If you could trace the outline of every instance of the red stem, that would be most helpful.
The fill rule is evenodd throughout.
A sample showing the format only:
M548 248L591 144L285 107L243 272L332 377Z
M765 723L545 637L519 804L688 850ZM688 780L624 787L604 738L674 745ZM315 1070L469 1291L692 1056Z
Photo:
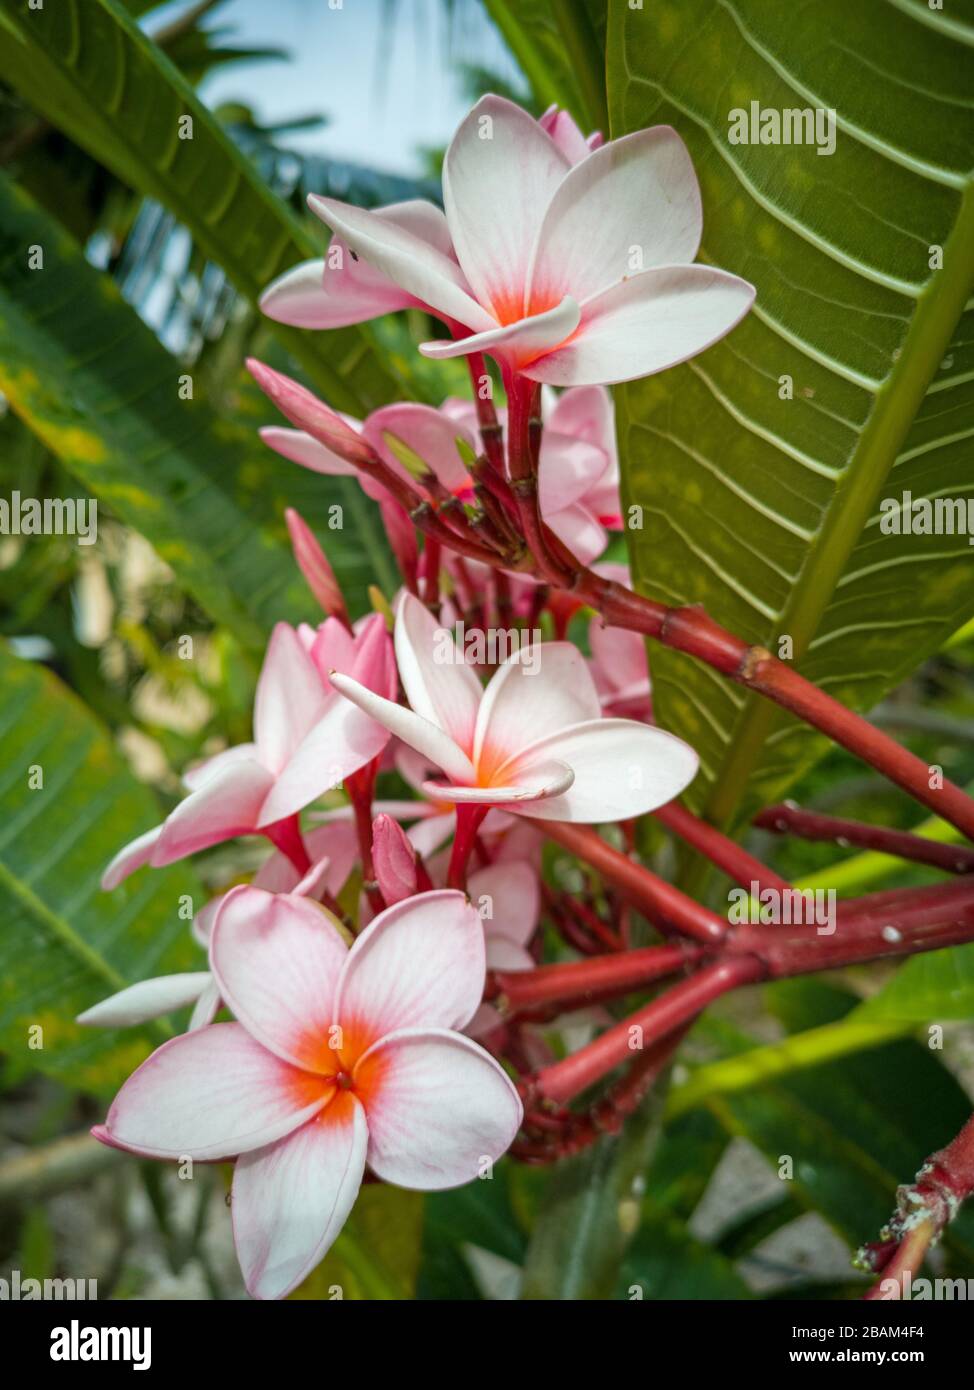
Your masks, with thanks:
M301 836L298 813L295 814L264 828L262 832L275 848L285 855L302 878L311 867L311 860Z
M376 880L372 850L372 799L378 760L374 759L345 780L345 787L352 803L363 875L363 888L373 911L377 913L385 909L386 903Z
M672 929L701 943L713 945L723 940L729 928L726 921L610 846L589 826L550 821L543 823L545 834L591 865L629 901L655 923L663 923Z
M764 965L753 956L741 956L710 964L687 979L676 984L667 991L572 1055L541 1070L534 1079L537 1094L558 1102L567 1102L594 1083L637 1050L654 1043L687 1022L720 996L741 985L759 980L767 974ZM632 1042L637 1041L638 1049L633 1049Z
M581 961L542 965L530 971L495 972L494 981L503 1001L502 1009L508 1017L523 1014L553 1005L565 1011L626 993L677 972L700 960L703 949L678 945L659 945Z
M828 841L875 850L912 862L927 864L957 874L974 873L974 849L938 843L906 831L871 825L854 820L819 814L784 803L766 808L753 821L754 826L780 834L790 833L812 841Z
M475 804L456 804L456 828L448 872L447 887L466 891L467 864L475 843L480 825L487 813L488 807Z
M759 889L770 887L783 891L790 886L787 882L714 827L694 815L675 801L654 811L653 816L676 835L701 853L739 885L751 893L756 883Z

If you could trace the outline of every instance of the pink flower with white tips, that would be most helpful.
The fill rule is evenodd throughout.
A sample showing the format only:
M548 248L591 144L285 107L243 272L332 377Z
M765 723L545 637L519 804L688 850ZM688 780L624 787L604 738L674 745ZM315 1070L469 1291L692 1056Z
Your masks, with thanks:
M212 1023L221 1003L218 987L211 971L197 971L152 978L128 986L87 1009L75 1020L83 1026L125 1027L138 1025L173 1013L192 1004L193 1008L187 1032ZM274 850L255 875L251 886L275 893L288 893L316 900L323 889L337 897L358 856L358 842L353 825L338 822L313 829L303 839L313 863L302 877L284 853ZM214 896L192 920L192 936L207 951L213 924L227 893Z
M424 791L436 800L503 808L522 816L573 822L607 822L641 815L673 799L690 783L697 769L697 756L687 744L661 730L627 720L602 718L601 703L583 658L570 643L555 642L522 649L501 665L485 689L454 648L454 660L441 659L452 640L417 599L405 594L398 610L394 640L401 681L411 709L381 698L346 676L334 675L333 684L354 703L445 772L448 782L425 782Z
M277 624L271 637L257 687L254 714L254 741L222 751L183 778L191 794L177 806L162 825L142 835L121 850L106 868L101 885L109 890L146 863L158 868L236 836L268 831L376 757L389 739L384 729L358 711L350 718L348 702L339 697L330 682L329 671L343 670L377 692L391 696L397 687L392 649L382 616L374 614L361 621L353 636L339 621L330 618L317 629Z
M514 104L492 94L481 99L460 125L447 151L443 172L444 205L453 254L380 215L312 194L309 205L359 257L452 324L470 330L466 338L422 344L421 351L434 359L488 351L509 371L554 385L609 384L649 375L692 357L728 333L750 308L755 292L747 282L714 267L694 264L703 228L699 187L686 147L673 129L660 125L599 146L573 165L543 126Z
M234 1240L247 1288L255 1298L282 1298L325 1256L354 1204L367 1165L382 1180L423 1191L454 1187L478 1177L511 1145L523 1112L514 1086L493 1058L460 1033L479 1005L485 978L484 936L478 915L459 892L439 891L412 898L378 915L348 950L334 919L306 899L241 887L229 893L213 926L210 967L237 1022L214 1024L164 1043L124 1084L96 1136L111 1145L157 1159L236 1160L232 1194Z

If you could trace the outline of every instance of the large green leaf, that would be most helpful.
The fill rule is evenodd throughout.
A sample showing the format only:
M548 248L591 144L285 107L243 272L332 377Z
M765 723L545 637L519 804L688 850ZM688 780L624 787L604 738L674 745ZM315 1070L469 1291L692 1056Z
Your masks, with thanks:
M122 844L160 819L152 795L134 780L105 731L72 693L47 671L18 659L0 646L0 732L5 756L0 785L0 1045L16 1070L38 1069L98 1095L109 1094L166 1034L160 1027L111 1031L80 1028L73 1019L82 1010L129 983L157 974L201 967L202 957L190 938L186 898L200 907L203 895L195 876L184 865L137 876L109 895L99 890L100 871Z
M237 148L182 75L114 0L61 0L38 9L25 0L0 0L0 74L39 112L137 191L155 198L177 215L206 255L223 268L239 290L252 302L272 278L298 261L320 254L323 244L263 181L253 163ZM372 348L369 330L354 328L314 334L275 324L274 330L335 407L359 413L390 400L400 386Z
M485 0L486 8L514 54L538 101L543 106L557 104L567 109L588 130L606 128L604 57L606 18L605 6L598 0Z
M879 533L878 504L883 497L961 497L971 495L970 438L974 430L974 308L966 308L974 278L974 193L972 189L974 29L954 5L950 18L906 0L822 0L796 7L770 0L657 0L643 7L611 6L607 55L612 134L670 122L688 142L705 200L702 259L739 273L757 285L757 306L729 338L694 361L617 392L627 501L643 506L644 528L628 535L636 581L642 591L668 603L700 602L726 627L778 653L780 636L789 636L801 672L851 706L867 708L946 638L972 610L974 575L967 535L894 536ZM700 749L703 770L693 794L711 818L724 822L745 805L776 798L822 746L805 729L687 658L653 647L654 700L662 721ZM834 107L837 124L835 153L822 156L814 145L730 144L730 112L754 101L763 109Z
M14 187L0 180L0 388L32 429L96 497L147 538L203 607L233 630L252 649L260 648L274 620L313 618L316 610L292 558L281 513L288 502L301 508L312 520L326 521L326 503L349 500L346 492L272 455L252 432L218 419L202 401L181 399L179 367L122 299L110 278L89 266L73 243ZM358 608L364 608L369 559L350 504L341 515L345 529L321 533L329 554ZM43 269L29 269L29 247L43 248ZM352 483L352 504L359 505L359 489Z

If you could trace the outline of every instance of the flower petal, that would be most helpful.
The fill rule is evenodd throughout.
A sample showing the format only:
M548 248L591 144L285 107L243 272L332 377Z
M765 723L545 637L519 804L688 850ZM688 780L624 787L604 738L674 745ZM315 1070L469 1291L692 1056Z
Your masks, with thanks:
M535 380L562 386L617 383L652 374L691 358L727 334L751 308L755 291L746 281L715 268L696 264L654 268L610 289L583 305L581 326L570 343L523 367L524 374Z
M603 527L584 505L575 505L553 513L542 512L545 520L550 528L581 563L587 565L603 553L608 542L608 535Z
M388 741L388 732L381 722L365 715L347 700L333 696L326 703L324 713L300 744L276 780L261 808L257 824L264 827L295 813L379 755Z
M334 1073L335 1055L329 1044L329 1030L337 1019L335 998L340 972L349 952L336 923L322 907L298 895L274 894L243 884L226 894L211 932L210 963L222 996L236 1017L259 1042L283 1060L310 1072Z
M407 593L400 604L395 625L395 652L403 689L414 712L442 729L461 749L468 751L473 747L474 731L483 691L478 679L457 650L450 630L440 625L418 598Z
M503 935L497 934L486 937L486 957L488 970L497 971L525 971L535 968L536 962L524 948Z
M349 286L346 294L337 293L331 284L327 293L324 286L326 263L323 258L300 263L271 282L260 296L259 305L263 313L275 321L307 329L330 329L358 323L412 303L411 297L374 272L375 283Z
M336 673L330 678L334 688L401 740L426 756L449 776L460 782L473 782L475 778L474 768L466 754L441 728L413 711L375 694L350 678Z
M456 831L456 814L452 811L436 814L417 820L407 832L407 837L418 854L425 858L443 846Z
M645 270L664 265L689 264L696 256L702 230L702 213L699 186L685 143L671 127L659 126L635 132L599 147L571 169L553 195L537 235L526 310L545 308L570 293L580 303Z
M403 443L425 463L444 487L455 493L471 488L471 479L457 447L457 437L462 438L472 449L475 442L471 433L431 406L412 401L387 406L372 412L365 422L363 433L386 464L409 482L410 475L386 438L388 434Z
M163 830L163 825L159 825L141 834L121 849L112 859L104 870L100 885L103 891L111 891L133 872L151 861L157 842Z
M585 440L557 432L548 424L543 431L538 473L539 497L542 512L546 517L582 501L597 484L610 465L610 458L605 450Z
M480 782L494 781L494 771L529 745L560 729L599 717L601 710L597 693L583 656L570 642L544 642L523 648L508 659L492 677L485 691L478 715L473 754Z
M210 973L206 971L175 974L141 981L127 987L78 1015L76 1021L83 1025L111 1027L126 1027L164 1016L197 1001L211 981Z
M126 1081L111 1106L104 1128L106 1142L149 1157L179 1159L187 1156L200 1161L227 1158L269 1144L291 1132L324 1107L330 1093L329 1087L286 1064L253 1039L240 1023L220 1023L173 1038L156 1050Z
M492 94L480 99L459 126L445 155L442 177L444 204L458 260L478 301L489 308L500 325L514 322L525 315L525 296L530 258L546 209L571 166L541 125L514 103Z
M522 1119L522 1106L514 1086L501 1067L476 1044L455 1032L411 1029L384 1037L356 1065L355 1079L365 1096L369 1133L368 1164L379 1177L403 1187L436 1191L489 1175L491 1165L510 1146Z
M688 744L658 728L624 719L597 719L554 734L529 747L513 765L501 769L496 776L514 780L531 775L536 760L559 759L574 771L574 782L564 794L544 801L526 802L516 807L519 814L547 819L587 823L611 822L639 816L675 798L692 780L698 768L698 755Z
M166 820L151 859L153 866L160 867L237 836L254 833L261 805L273 781L272 775L257 761L240 761L227 766L225 770L208 779L180 803Z
M566 296L562 301L545 312L522 318L506 326L483 331L455 340L434 340L420 344L420 352L432 359L448 359L476 352L489 353L522 371L528 364L560 347L576 330L581 320L581 310L573 298Z
M280 621L274 627L257 685L254 710L254 729L260 760L269 771L276 774L282 770L305 736L314 726L323 712L327 697L314 663L293 627Z
M532 866L524 862L497 865L491 864L472 873L468 879L468 893L474 906L480 911L485 897L489 902L490 916L483 919L484 928L489 942L495 936L502 936L522 947L526 946L535 933L540 915L541 898L538 874Z
M508 780L502 772L495 782L487 786L459 786L429 782L424 783L423 790L434 799L461 804L476 804L494 806L533 801L558 796L569 789L575 778L571 768L560 762L552 760L521 767Z
M356 1098L347 1092L336 1096L320 1114L281 1140L265 1148L240 1156L235 1166L232 1193L233 1232L236 1250L248 1292L257 1299L285 1298L321 1260L340 1231L356 1200L363 1176L368 1137L365 1113Z
M258 430L261 440L281 456L310 470L328 476L361 476L355 466L329 449L304 431L276 426L265 426Z
M413 896L381 912L357 938L342 968L335 1009L343 1029L358 1024L373 1040L397 1029L413 1027L460 1028L468 1021L482 998L485 972L484 935L479 916L459 891L439 890Z
M464 276L455 262L420 237L378 215L329 198L310 194L308 201L311 210L336 232L348 246L405 291L438 313L478 331L490 326L490 317L468 293Z
M590 153L590 145L569 113L552 104L539 119L539 124L549 135L570 164L574 165Z

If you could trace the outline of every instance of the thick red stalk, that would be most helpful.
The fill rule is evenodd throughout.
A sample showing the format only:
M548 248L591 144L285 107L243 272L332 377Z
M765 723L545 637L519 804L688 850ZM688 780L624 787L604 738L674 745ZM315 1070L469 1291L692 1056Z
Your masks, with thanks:
M345 787L352 804L363 875L363 887L373 912L377 913L385 909L386 904L375 877L372 847L372 799L378 760L374 759L345 780Z
M278 850L286 856L302 878L311 867L311 862L300 831L299 816L295 814L264 828L263 833Z
M704 944L718 944L727 934L729 923L612 847L590 826L548 821L543 823L544 833L600 872L604 880L612 884L622 896L651 920Z
M517 375L507 374L505 378L508 400L508 480L516 503L522 534L530 552L536 561L541 578L562 588L566 587L570 578L570 570L554 559L549 550L543 530L539 505L537 473L534 460L534 442L532 438L532 420L537 419L541 389L537 384Z
M676 802L672 802L654 811L653 816L669 830L701 853L733 880L749 892L756 882L760 889L771 887L781 891L790 887L786 881L739 846L735 842Z
M494 980L501 999L500 1007L507 1016L519 1015L555 1005L564 1011L623 994L680 971L700 960L703 949L678 945L659 945L579 961L537 966L534 970L494 973Z
M958 874L974 873L974 849L939 843L909 832L816 813L784 803L769 807L755 817L753 825L780 834L793 834L805 839L816 841L822 840L879 851L912 862L922 863Z
M711 964L677 984L570 1056L542 1069L533 1079L537 1095L558 1102L567 1102L626 1060L633 1052L656 1042L690 1020L720 996L746 983L752 983L766 976L765 966L753 956L739 956Z
M475 843L480 825L487 813L487 807L474 804L458 804L456 808L456 827L447 878L447 887L466 891L467 864Z

